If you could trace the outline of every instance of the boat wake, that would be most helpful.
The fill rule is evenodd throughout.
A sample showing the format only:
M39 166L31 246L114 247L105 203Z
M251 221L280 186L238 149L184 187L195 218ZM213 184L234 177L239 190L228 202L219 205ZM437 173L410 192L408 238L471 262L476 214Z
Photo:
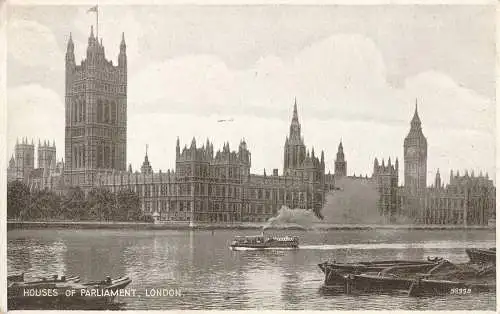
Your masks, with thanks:
M273 247L259 248L241 247L230 247L229 246L230 250L239 251L252 251L271 250L296 250L299 248L287 247Z
M495 241L459 242L461 241L437 241L435 242L409 243L371 243L349 244L335 244L331 245L327 244L323 245L299 245L299 249L316 250L328 250L351 249L376 250L377 249L409 249L413 248L436 249L447 249L480 248L488 248L496 246Z

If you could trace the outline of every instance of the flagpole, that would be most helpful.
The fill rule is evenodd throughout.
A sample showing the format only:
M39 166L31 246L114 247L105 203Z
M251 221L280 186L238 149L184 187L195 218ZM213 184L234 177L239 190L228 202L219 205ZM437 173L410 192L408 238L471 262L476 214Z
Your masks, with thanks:
M99 22L98 24L99 20L99 12L98 3L96 6L96 34L98 45L99 43L99 39L98 32L99 26L98 28Z

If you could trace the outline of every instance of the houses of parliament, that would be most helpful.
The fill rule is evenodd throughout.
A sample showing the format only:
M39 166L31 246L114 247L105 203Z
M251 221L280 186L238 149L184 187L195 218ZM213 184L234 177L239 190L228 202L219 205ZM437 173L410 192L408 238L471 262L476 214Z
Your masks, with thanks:
M138 194L143 212L153 215L156 220L194 224L199 223L264 222L276 215L281 206L313 210L319 218L328 193L343 193L335 187L346 181L365 182L377 191L376 205L380 216L393 223L400 216L408 217L414 223L437 224L486 224L495 213L495 188L488 176L451 173L449 185L443 186L438 172L433 186L427 187L427 140L423 134L420 120L416 107L409 133L404 141L404 186L398 186L399 161L396 157L394 162L375 159L371 177L347 176L347 163L343 149L343 142L339 144L333 174L325 174L325 152L315 153L314 149L307 149L301 130L297 105L295 100L289 131L284 144L282 173L277 169L259 175L251 173L251 154L243 138L233 151L228 142L216 152L210 140L200 144L193 138L190 144L182 146L177 138L175 169L164 172L153 170L147 151L140 171L133 171L131 165L126 169L127 131L127 59L125 38L122 34L117 65L106 58L103 45L91 28L85 59L79 64L75 63L74 46L71 34L68 41L65 64L65 159L57 162L55 143L38 142L38 165L36 169L34 143L24 138L16 143L15 152L9 163L8 181L18 180L24 182L33 190L49 189L63 195L70 187L78 186L87 191L94 187L102 187L115 192L125 188Z

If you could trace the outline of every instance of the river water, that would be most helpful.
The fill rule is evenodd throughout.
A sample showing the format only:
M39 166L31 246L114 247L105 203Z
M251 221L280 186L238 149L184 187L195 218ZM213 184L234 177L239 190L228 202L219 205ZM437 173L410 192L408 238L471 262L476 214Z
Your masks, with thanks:
M417 298L404 295L361 295L325 294L320 288L323 282L323 275L317 264L328 259L347 262L378 259L424 259L428 256L440 256L455 262L464 262L468 261L464 247L495 247L495 232L485 230L464 231L454 230L357 230L268 232L275 235L286 234L300 236L300 248L296 250L233 251L227 248L233 236L255 234L255 231L221 230L210 231L168 230L75 230L59 229L25 230L8 230L8 273L24 271L27 279L44 275L61 274L81 276L82 281L101 280L107 275L114 277L128 275L133 280L128 288L136 289L136 297L120 297L121 309L151 310L190 309L255 309L350 310L375 309L430 310L496 310L496 293ZM176 294L163 296L149 296L151 289L165 289Z

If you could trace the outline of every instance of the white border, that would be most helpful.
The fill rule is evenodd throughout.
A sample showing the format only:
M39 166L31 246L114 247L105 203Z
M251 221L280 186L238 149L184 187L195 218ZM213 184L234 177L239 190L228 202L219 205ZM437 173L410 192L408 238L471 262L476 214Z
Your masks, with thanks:
M7 7L15 5L95 5L96 1L80 0L0 0L0 286L0 313L6 312L7 299L6 292L6 285L7 261L6 256L7 252L6 213L6 174L7 158L5 145L6 141L7 108L6 103L6 51L7 47L6 36L6 23ZM385 0L312 0L308 1L300 0L235 0L231 1L225 0L143 0L99 0L99 5L167 5L171 4L180 5L192 4L207 5L274 5L278 4L295 5L496 5L497 12L496 47L497 56L496 61L496 75L498 79L500 67L499 63L500 37L500 28L497 23L500 19L500 10L499 3L494 0L450 0L444 1L434 0ZM330 312L339 313L412 313L418 312L431 313L446 313L442 311L333 311L293 311L293 313L326 313ZM280 313L289 311L268 310L270 311L246 310L244 311L209 311L215 313L235 313L240 312L248 314L267 313ZM166 311L115 311L130 313L161 313L165 312L176 313L200 313L200 311L182 310ZM496 160L496 182L500 182L500 176L499 172L500 158L497 153ZM38 313L41 311L11 311L8 313ZM103 313L103 311L71 311L75 313ZM499 299L500 294L497 289L497 312L500 312ZM497 222L496 228L497 244L499 239L499 225ZM497 103L498 101L500 84L497 78ZM470 313L470 311L449 311L449 313ZM497 127L496 148L500 144ZM43 313L59 313L62 311L43 311ZM498 126L500 119L497 108L496 113ZM500 192L497 188L497 208ZM497 283L500 283L500 279L497 274ZM483 311L487 313L491 311Z

